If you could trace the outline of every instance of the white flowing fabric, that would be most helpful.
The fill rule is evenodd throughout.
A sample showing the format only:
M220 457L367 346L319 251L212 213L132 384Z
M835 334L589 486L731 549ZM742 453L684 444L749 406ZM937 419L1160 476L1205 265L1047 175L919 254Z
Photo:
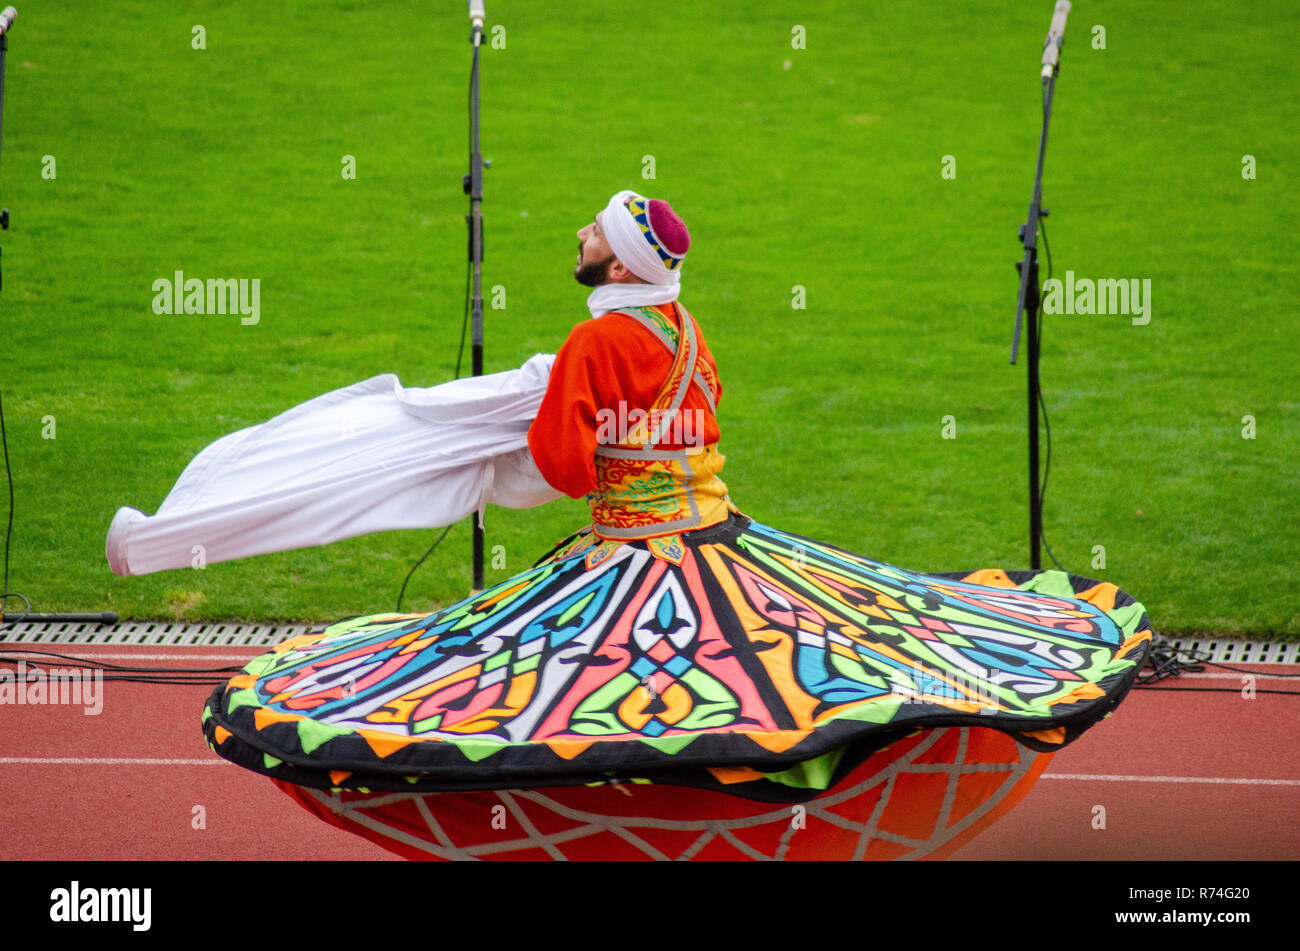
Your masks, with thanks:
M105 551L111 568L118 575L137 575L238 558L320 545L371 532L446 526L491 503L516 509L537 506L562 496L542 478L527 446L527 433L544 394L555 355L538 353L518 369L419 389L405 389L395 374L385 374L321 395L265 422L228 435L209 445L188 465L154 516L126 506L119 509L110 527Z

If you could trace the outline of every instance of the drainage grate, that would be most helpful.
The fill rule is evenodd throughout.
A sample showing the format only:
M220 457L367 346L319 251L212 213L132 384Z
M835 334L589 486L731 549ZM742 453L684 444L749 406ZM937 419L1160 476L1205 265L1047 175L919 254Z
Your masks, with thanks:
M142 621L105 625L90 623L54 622L20 622L0 627L0 643L102 645L268 647L293 636L321 629L326 625L286 624L255 624L221 623L197 624Z
M1300 642L1286 642L1237 640L1228 638L1194 637L1158 637L1158 642L1180 650L1193 651L1201 658L1218 663L1233 663L1300 664Z

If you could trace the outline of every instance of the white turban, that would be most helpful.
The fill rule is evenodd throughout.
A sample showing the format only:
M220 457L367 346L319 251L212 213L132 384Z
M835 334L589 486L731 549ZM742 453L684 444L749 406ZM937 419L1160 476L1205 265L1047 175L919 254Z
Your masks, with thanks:
M660 246L648 221L649 200L631 190L623 190L613 196L601 216L601 225L610 249L627 268L638 277L654 285L679 287L680 281L680 266L682 255L672 255L665 251L669 259L676 262L671 270L656 249ZM633 199L646 209L642 215L646 224L639 224L627 203L628 199Z

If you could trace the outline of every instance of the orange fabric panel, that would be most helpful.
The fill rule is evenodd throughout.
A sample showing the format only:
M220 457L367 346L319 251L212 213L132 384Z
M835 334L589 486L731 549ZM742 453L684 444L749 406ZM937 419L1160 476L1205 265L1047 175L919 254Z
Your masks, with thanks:
M576 324L557 354L544 398L528 433L529 448L545 480L556 489L578 499L597 488L594 454L597 446L597 413L604 408L617 414L620 400L625 403L625 412L649 408L672 368L673 354L634 318L615 312ZM714 444L720 437L717 421L696 387L689 388L681 408L704 414L703 444ZM718 379L716 363L702 335L698 335L700 374L712 382ZM655 307L680 327L675 306L668 304ZM721 384L713 384L715 402L721 398ZM678 449L683 446L665 442L659 448Z

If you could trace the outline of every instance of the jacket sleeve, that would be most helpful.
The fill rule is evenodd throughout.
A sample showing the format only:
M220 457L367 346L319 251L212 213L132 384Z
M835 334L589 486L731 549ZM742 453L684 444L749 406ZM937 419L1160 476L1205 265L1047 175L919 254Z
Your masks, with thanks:
M597 445L597 414L604 404L601 381L609 372L600 339L594 332L594 319L576 325L557 355L538 414L528 430L528 445L542 475L551 486L573 498L579 498L596 489L595 452Z

